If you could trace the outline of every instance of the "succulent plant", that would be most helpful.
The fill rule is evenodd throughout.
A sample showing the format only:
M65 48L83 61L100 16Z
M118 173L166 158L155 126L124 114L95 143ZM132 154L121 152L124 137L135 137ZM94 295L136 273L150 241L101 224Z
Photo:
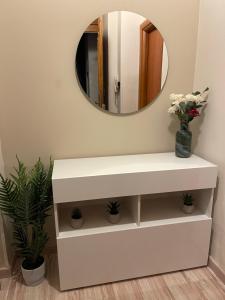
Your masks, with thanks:
M120 203L117 201L110 201L107 205L107 212L111 214L111 215L115 215L119 214Z
M188 206L192 206L193 204L193 199L192 195L187 193L188 194L184 194L183 197L184 205Z
M82 214L80 209L79 208L75 208L73 211L72 215L72 219L81 219L82 218Z

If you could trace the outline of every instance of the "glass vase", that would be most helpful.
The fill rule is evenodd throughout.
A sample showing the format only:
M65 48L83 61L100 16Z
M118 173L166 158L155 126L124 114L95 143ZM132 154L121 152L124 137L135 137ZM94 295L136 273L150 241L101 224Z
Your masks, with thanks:
M176 134L176 142L175 153L177 157L183 158L187 158L191 156L191 151L192 137L192 133L189 129L188 123L184 122L181 122L180 127Z

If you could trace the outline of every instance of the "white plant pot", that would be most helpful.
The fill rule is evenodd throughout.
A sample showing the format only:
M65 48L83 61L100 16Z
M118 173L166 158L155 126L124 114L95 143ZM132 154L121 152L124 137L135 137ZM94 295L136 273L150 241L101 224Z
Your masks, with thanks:
M23 278L26 284L26 285L31 286L35 286L39 284L44 280L45 272L45 261L43 261L43 262L38 268L31 270L25 269L21 264L21 267Z
M120 220L120 213L119 213L115 215L109 214L108 213L108 218L109 222L113 224L117 224Z
M78 229L82 227L84 221L83 218L77 219L75 219L71 218L71 225L74 229Z
M184 213L189 214L193 213L195 206L193 205L183 205L183 209Z

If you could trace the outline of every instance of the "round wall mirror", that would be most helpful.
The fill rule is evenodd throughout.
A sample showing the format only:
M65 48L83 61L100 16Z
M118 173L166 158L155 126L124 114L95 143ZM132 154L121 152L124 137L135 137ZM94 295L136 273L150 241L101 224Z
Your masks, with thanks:
M126 11L116 11L105 14L93 21L86 29L79 42L76 55L75 66L78 80L82 89L86 95L89 101L97 107L105 111L116 114L128 114L137 112L151 103L160 93L165 83L168 69L168 55L165 43L161 34L151 21L135 13Z

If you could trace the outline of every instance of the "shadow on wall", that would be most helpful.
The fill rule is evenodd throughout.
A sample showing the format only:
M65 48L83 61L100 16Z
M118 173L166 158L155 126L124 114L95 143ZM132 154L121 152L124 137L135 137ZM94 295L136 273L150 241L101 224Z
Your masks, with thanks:
M54 214L54 210L52 207L50 211L51 216L49 216L46 220L46 222L45 227L49 236L49 239L46 246L46 252L56 249L56 234L55 225Z
M218 200L218 192L220 184L220 180L218 176L217 178L217 182L216 187L214 190L214 198L212 210L212 216L214 216L214 209ZM214 227L212 223L212 229L210 242L210 246L209 253L212 253L212 243L214 236Z
M192 146L193 154L198 145L199 137L201 134L202 130L201 130L204 120L204 119L206 116L207 110L205 113L205 109L207 109L207 105L206 107L204 107L202 111L201 116L193 121L191 128L192 134L193 132L192 141Z

